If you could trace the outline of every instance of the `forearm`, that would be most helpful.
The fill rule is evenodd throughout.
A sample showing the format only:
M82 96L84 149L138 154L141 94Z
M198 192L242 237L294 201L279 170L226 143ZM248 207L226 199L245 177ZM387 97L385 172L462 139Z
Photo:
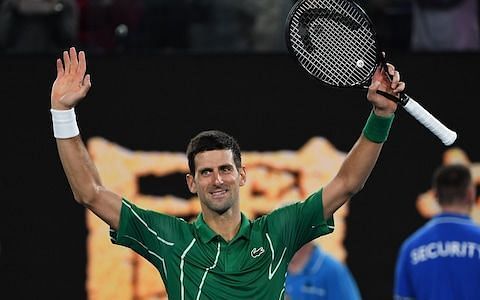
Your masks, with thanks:
M362 134L348 154L339 171L332 181L326 185L323 191L324 219L332 217L333 213L354 195L362 189L370 174L379 156L382 146L382 144L375 143L370 141Z
M347 155L337 175L341 179L344 184L345 193L351 197L362 189L373 169L377 161L383 145L383 143L375 143L369 140L362 134Z
M357 141L348 154L338 173L333 180L324 187L323 192L324 218L330 218L336 210L352 197L356 193L362 189L372 170L377 160L382 147L388 136L394 117L394 113L397 108L397 103L389 99L376 92L380 90L391 94L396 97L405 89L405 83L400 81L400 75L391 64L387 64L387 70L378 67L372 79L372 84L368 87L367 99L372 103L374 108L368 119L361 136ZM385 75L386 70L391 78Z
M341 167L337 176L339 177L344 184L345 192L349 195L353 195L362 189L373 168L376 163L384 142L386 142L394 116L393 114L383 114L379 116L378 111L374 110L370 115L360 137L350 151Z
M57 139L57 146L59 155L66 175L76 201L84 205L87 205L93 201L101 189L101 181L97 171L80 136L79 135L72 138L64 139Z
M74 137L66 139L57 139L58 152L65 172L76 201L90 210L113 228L118 230L121 206L121 197L113 192L105 188L101 183L100 177L80 136L78 135Z
M72 47L67 51L63 51L63 61L58 58L56 62L57 70L57 77L52 87L51 100L51 110L54 136L57 140L58 151L63 167L76 201L89 209L113 228L118 229L122 202L122 197L102 186L100 177L81 138L77 123L74 108L77 103L85 97L91 86L90 75L85 75L86 69L86 61L85 54L82 50L77 54L76 49Z
M369 177L377 161L384 142L388 136L389 130L393 120L393 115L386 117L381 117L371 114L363 131L360 137L347 155L339 171L335 177L324 189L323 195L324 203L324 217L331 217L336 210L355 194L361 190Z

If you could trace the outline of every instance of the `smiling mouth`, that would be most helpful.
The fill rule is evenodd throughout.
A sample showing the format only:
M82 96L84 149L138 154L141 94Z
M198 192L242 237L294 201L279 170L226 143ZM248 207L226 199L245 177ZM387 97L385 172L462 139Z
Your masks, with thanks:
M214 198L221 198L227 194L227 190L218 190L216 191L210 192L211 196Z

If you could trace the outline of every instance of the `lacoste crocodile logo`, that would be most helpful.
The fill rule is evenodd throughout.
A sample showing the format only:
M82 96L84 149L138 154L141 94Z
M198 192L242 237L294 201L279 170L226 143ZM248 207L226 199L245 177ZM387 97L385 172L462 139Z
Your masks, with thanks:
M261 248L254 248L251 250L251 254L252 258L256 258L262 255L265 251L263 247L259 247Z

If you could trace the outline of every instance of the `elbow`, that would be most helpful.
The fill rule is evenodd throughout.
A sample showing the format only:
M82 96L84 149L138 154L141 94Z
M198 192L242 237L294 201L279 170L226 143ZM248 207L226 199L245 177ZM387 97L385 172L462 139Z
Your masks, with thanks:
M104 187L96 185L94 185L90 187L81 191L73 191L75 201L80 204L86 207L92 206L93 203L98 199L100 194Z
M350 198L352 197L361 191L364 187L365 183L362 183L355 185L350 188L349 190L349 194Z
M341 182L343 187L342 189L344 193L347 198L351 198L362 190L365 184L365 181L362 181L354 180L351 178L343 176L344 177L340 176L337 178L341 179L338 181Z

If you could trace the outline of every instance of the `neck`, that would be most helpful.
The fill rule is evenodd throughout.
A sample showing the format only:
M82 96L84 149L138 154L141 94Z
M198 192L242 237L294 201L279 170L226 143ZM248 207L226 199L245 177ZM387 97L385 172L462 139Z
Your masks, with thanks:
M229 210L221 215L204 209L203 213L203 217L205 222L209 227L223 238L227 242L233 239L237 233L240 227L241 219L241 215L240 211Z
M471 211L471 206L461 205L443 205L442 208L442 212L445 213L452 213L466 215L470 215Z

